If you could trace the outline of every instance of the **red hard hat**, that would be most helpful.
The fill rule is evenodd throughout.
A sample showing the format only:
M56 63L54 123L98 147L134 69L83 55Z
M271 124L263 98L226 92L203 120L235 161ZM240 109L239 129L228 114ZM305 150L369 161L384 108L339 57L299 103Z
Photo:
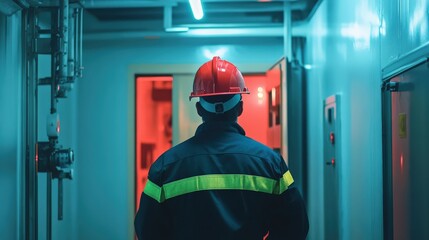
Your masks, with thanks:
M198 70L195 75L193 86L193 91L188 98L201 97L221 95L250 93L248 89L245 86L244 78L238 68L231 63L225 60L221 60L220 57L215 56L213 59L203 64Z

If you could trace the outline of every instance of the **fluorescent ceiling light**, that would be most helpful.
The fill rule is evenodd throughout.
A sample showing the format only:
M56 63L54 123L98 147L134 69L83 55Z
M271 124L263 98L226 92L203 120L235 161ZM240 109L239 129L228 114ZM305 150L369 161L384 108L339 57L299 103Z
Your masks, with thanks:
M283 28L281 27L278 27L274 28L230 28L224 29L220 28L200 29L189 29L188 34L194 36L214 36L218 37L233 36L268 36L279 37L283 36Z
M190 5L195 19L198 20L202 19L204 14L203 13L202 5L200 0L189 0L189 3Z

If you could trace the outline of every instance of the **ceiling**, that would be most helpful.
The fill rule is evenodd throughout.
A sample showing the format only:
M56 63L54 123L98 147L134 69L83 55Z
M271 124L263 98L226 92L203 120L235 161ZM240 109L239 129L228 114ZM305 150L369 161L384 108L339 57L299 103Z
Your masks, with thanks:
M226 35L231 36L252 36L257 37L284 36L284 14L285 4L290 10L290 15L293 26L299 26L307 21L318 1L314 0L276 0L202 0L204 15L202 20L194 20L188 0L80 0L85 8L84 27L87 38L92 39L113 37L133 37L175 37L198 36L213 37ZM182 31L184 27L187 31Z
M204 16L201 20L194 20L188 0L68 0L72 4L78 4L84 7L84 32L85 39L113 39L136 38L197 37L283 37L285 33L285 23L290 23L292 36L299 36L305 34L305 24L318 4L319 0L202 0ZM0 11L9 15L21 9L31 6L45 7L58 6L59 0L1 0L0 5Z

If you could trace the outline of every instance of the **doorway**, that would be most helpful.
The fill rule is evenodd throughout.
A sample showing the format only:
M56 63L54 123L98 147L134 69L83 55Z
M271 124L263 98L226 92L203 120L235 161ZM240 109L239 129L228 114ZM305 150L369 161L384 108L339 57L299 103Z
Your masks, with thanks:
M264 74L246 74L242 77L244 77L246 84L246 86L249 90L251 94L242 94L244 109L243 113L238 119L238 123L242 126L245 131L247 136L253 139L266 145L268 144L268 105L269 97L267 94L266 85L267 87L267 76Z
M139 208L140 198L148 177L148 172L151 165L162 153L171 148L172 144L172 76L147 76L137 75L135 78L135 130L136 128L135 138L135 212Z

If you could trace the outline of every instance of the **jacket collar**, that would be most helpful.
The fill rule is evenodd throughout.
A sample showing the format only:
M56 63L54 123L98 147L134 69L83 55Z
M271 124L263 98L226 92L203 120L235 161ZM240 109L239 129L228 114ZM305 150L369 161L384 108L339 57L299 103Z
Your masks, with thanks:
M211 135L216 134L228 132L234 133L238 133L242 135L246 135L244 130L237 122L227 121L207 121L209 122L205 122L198 126L197 130L196 131L195 136L207 135Z

